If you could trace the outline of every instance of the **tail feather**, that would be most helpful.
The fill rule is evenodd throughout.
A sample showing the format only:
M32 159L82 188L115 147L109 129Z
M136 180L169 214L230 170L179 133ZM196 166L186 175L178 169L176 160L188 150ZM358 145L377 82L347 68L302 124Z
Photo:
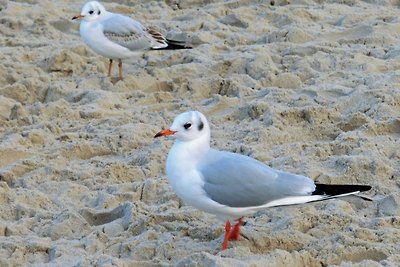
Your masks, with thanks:
M182 41L178 41L174 40L166 39L166 41L168 45L166 47L160 48L153 48L153 50L170 50L187 49L192 49L192 47L188 45L184 42Z
M334 185L320 184L316 184L316 189L311 195L305 196L292 196L279 199L269 202L261 207L273 207L293 205L323 201L329 199L343 197L347 196L354 195L361 198L365 200L372 201L370 198L357 195L358 193L370 190L372 187L368 185Z
M342 194L357 193L367 191L371 189L371 186L367 185L336 185L320 184L316 184L316 188L312 195L318 195L335 196L344 195Z

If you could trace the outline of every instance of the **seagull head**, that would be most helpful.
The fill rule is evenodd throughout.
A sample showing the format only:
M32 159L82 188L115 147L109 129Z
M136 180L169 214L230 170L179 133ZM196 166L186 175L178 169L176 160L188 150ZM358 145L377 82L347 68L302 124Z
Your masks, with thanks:
M83 7L81 11L81 14L75 16L71 19L74 20L81 19L85 21L93 21L98 19L104 15L106 14L106 10L103 5L96 1L91 1L86 3Z
M177 140L184 141L190 141L200 139L206 139L209 143L210 137L210 128L207 120L205 116L201 112L197 111L189 111L180 114L174 119L173 123L170 128L161 131L155 135L155 137L166 136L170 136L168 135L174 136Z

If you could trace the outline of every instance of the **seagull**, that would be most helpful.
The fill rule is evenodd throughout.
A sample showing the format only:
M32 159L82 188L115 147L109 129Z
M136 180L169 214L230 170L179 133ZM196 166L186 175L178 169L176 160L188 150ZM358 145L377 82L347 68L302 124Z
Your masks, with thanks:
M113 60L118 60L119 72L119 78L123 80L122 69L122 59L129 58L135 55L135 52L146 50L162 50L189 49L191 47L182 42L166 39L162 34L151 28L146 28L139 22L129 17L119 14L108 12L103 5L96 1L90 1L83 6L81 13L73 17L72 20L81 20L80 27L80 34L83 40L93 51L105 57L109 58L109 63L108 76L111 76L111 73Z
M169 182L173 190L185 203L203 211L216 215L226 221L225 226L225 233L222 250L228 249L228 240L238 240L240 235L240 227L243 222L243 217L251 215L259 210L267 208L307 203L351 195L370 190L372 186L366 185L338 185L316 184L311 178L274 169L255 159L244 155L214 149L210 147L210 126L205 116L198 111L190 111L178 115L174 120L171 127L157 133L154 137L167 136L173 136L175 141L168 155L166 163L166 171ZM237 221L235 225L231 227L231 220Z

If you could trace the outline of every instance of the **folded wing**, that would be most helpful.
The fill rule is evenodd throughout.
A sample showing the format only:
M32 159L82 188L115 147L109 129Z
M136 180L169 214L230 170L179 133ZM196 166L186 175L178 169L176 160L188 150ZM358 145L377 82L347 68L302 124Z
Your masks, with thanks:
M286 199L293 196L309 196L315 190L315 186L312 180L306 177L302 176L275 170L256 160L242 155L210 149L210 150L201 162L199 168L200 172L204 179L204 190L209 197L215 201L221 204L232 207L252 207L263 206L271 202L275 202L279 203L279 199Z
M104 35L111 41L129 49L133 51L137 50L152 49L156 49L165 47L168 45L164 37L159 33L153 30L149 30L145 28L142 24L128 17L122 15L116 14L111 14L113 15L103 21L102 22Z

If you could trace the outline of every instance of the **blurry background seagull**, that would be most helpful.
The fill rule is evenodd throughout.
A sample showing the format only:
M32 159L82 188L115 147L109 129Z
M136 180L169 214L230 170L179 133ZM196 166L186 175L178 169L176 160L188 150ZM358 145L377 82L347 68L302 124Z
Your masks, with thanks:
M136 51L146 50L175 49L186 49L191 48L182 42L167 39L160 33L152 29L146 28L139 22L129 17L119 14L108 12L103 5L96 1L90 1L85 4L82 9L80 14L73 17L72 20L81 20L80 27L80 34L84 42L95 52L105 57L109 58L109 63L108 76L111 76L111 72L113 60L118 60L119 72L119 77L122 81L122 59L128 58L134 56Z

